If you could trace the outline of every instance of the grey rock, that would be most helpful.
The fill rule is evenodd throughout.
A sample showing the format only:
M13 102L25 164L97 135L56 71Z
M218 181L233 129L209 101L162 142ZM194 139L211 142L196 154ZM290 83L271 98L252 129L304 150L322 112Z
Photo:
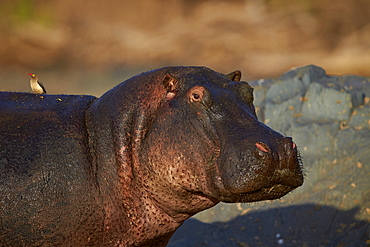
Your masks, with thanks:
M302 114L298 121L301 123L308 124L316 122L321 123L326 123L336 121L345 121L349 120L350 115L352 106L351 99L351 95L345 92L343 92L330 88L325 87L318 83L312 83L307 90L301 112Z
M265 116L264 122L265 124L283 134L287 133L290 128L297 125L297 119L302 115L300 114L302 103L300 95L294 97L279 104L275 104L268 102L266 103L264 111L264 118Z
M287 131L286 135L293 136L294 140L301 151L303 157L308 156L317 156L326 154L334 151L336 148L335 140L337 132L339 131L339 123L328 123L324 124L318 123L314 123L309 125L304 126L300 126L294 127ZM312 164L305 164L306 166L310 166Z
M340 130L333 141L336 146L336 153L338 157L350 158L351 157L359 161L363 162L366 166L370 166L369 162L370 160L370 151L369 147L370 141L370 130L366 128L358 130L351 128L345 128L347 129ZM370 181L369 184L370 186Z
M367 106L362 106L356 109L352 112L350 120L348 124L351 127L357 129L370 128L370 105L365 105Z
M317 66L313 65L310 65L306 66L294 69L283 74L280 78L282 80L289 80L293 78L296 78L301 81L306 86L304 87L308 87L310 83L318 80L327 77L326 74L325 70Z
M275 83L271 85L267 92L266 99L268 102L275 103L281 103L298 95L303 95L305 88L302 82L299 78L296 77L284 80L279 80Z

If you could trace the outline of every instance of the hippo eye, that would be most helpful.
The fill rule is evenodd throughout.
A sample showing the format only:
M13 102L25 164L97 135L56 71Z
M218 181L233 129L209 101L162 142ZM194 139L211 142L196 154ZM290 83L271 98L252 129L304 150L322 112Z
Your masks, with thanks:
M204 96L204 88L201 86L195 86L191 91L189 95L190 101L191 102L198 102L202 100Z
M199 100L200 99L200 95L196 93L193 93L192 96L194 100Z

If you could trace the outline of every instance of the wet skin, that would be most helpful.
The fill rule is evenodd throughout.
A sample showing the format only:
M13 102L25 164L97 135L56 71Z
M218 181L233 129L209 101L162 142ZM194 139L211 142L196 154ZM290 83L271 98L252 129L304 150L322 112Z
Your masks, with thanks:
M257 120L253 104L253 89L245 82L240 81L241 75L239 71L224 75L204 67L167 67L138 75L118 85L98 99L92 96L50 95L41 96L23 93L0 93L0 121L0 148L1 190L0 199L1 241L9 245L88 246L165 246L174 231L189 217L220 202L250 202L280 198L303 184L303 177L298 150L291 138L282 136Z

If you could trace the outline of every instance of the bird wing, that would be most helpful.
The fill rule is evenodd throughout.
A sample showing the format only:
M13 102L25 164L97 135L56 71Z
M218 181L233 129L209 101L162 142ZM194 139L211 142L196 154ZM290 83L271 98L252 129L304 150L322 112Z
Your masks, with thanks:
M38 83L43 90L45 94L47 93L45 88L41 81L38 80Z

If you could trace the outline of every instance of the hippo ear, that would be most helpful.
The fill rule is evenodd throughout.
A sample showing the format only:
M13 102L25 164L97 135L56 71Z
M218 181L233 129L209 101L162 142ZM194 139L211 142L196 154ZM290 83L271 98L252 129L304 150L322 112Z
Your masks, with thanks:
M163 84L166 90L167 90L167 94L166 97L168 100L173 98L174 97L177 90L176 90L178 82L178 80L176 78L169 74L167 74L163 79Z
M164 85L166 90L168 91L166 92L172 92L176 91L175 88L176 88L177 80L177 79L172 76L173 75L167 74L163 79L163 85Z
M238 82L241 80L241 72L238 70L235 71L228 74L227 75L228 78L233 81Z

